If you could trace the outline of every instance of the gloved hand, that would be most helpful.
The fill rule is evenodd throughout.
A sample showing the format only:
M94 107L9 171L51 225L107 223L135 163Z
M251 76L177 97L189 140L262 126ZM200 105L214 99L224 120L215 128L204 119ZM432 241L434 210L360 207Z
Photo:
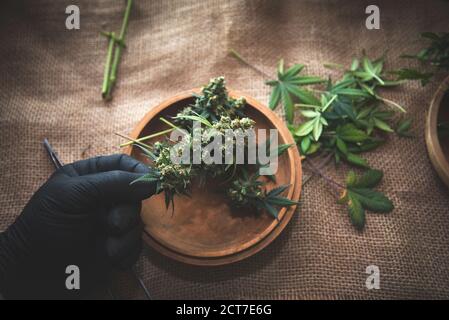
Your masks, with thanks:
M129 184L151 170L142 163L126 155L113 155L104 157L97 157L68 164L57 170L49 179L33 196L17 219L4 233L0 234L0 292L7 298L74 298L81 297L92 289L95 285L106 281L108 272L114 267L127 268L134 264L140 254L142 224L140 220L141 201L155 193L155 185L146 183ZM67 290L66 285L66 267L74 264L80 269L80 290Z

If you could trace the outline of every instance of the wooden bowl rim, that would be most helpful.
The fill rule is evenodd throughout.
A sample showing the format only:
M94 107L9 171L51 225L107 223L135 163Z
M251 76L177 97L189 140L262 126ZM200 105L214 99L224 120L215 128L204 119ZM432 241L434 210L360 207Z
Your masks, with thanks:
M425 138L430 160L438 174L445 184L449 187L449 164L443 152L439 139L437 130L438 118L442 101L449 87L449 76L447 76L437 90L431 102L426 121Z
M161 253L176 260L186 263L196 265L221 265L241 260L252 255L261 250L274 240L286 226L291 219L296 209L296 205L288 208L282 208L279 214L279 221L274 220L264 231L263 233L246 243L244 248L237 249L233 248L220 251L213 255L209 256L199 256L187 254L179 252L169 244L156 239L146 232L144 232L143 237L146 243ZM290 163L290 179L292 186L289 190L287 198L299 200L301 192L301 186L302 174L301 161L298 150L293 139L285 125L275 113L265 106L256 100L246 95L233 90L228 90L230 97L244 97L249 105L264 115L280 133L282 138L285 143L291 143L295 145L288 149L288 155ZM201 88L196 88L191 90L182 92L164 101L147 112L131 133L130 137L135 139L139 136L149 122L155 118L159 113L174 104L190 98L195 94L200 93ZM132 146L128 146L124 151L131 156L132 150Z

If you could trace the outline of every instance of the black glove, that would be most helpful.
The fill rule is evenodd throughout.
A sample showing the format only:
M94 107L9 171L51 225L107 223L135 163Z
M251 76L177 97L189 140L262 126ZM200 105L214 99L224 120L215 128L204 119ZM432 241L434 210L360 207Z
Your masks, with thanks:
M73 298L82 297L96 285L104 283L112 267L128 268L136 262L141 250L141 238L142 224L140 218L141 201L155 193L155 185L146 183L129 184L151 170L142 163L126 155L111 155L113 156L91 158L66 165L56 171L50 178L33 196L15 222L4 232L0 235L0 292L7 298ZM68 265L76 265L80 272L80 290L67 290L66 279L71 274L65 274Z

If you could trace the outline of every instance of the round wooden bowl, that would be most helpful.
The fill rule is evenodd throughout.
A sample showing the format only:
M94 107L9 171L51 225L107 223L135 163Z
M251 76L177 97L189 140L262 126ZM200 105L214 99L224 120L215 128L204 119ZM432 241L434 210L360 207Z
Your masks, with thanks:
M174 207L166 208L163 193L154 196L143 202L141 216L145 226L143 237L147 244L166 256L188 264L209 266L226 264L238 261L250 256L261 250L274 240L286 226L294 214L296 206L281 209L279 213L279 221L264 213L242 211L238 212L230 207L223 195L222 186L218 183L209 183L204 187L192 186L192 197L175 196ZM194 102L193 93L200 93L199 88L176 96L163 102L148 112L133 131L130 136L135 139L168 128L159 118L173 116L183 108ZM284 192L284 196L296 201L300 199L302 174L300 157L296 146L291 146L278 160L278 169L276 175L276 185L290 184L290 188ZM285 125L271 110L255 100L249 97L229 91L231 97L245 97L247 103L246 112L256 123L256 128L273 129L278 129L279 135L279 143L295 143ZM132 156L142 161L147 161L138 148L130 147L125 151ZM159 137L149 141L153 142L163 138ZM274 184L270 183L267 188L273 188Z
M445 184L449 187L449 138L440 139L437 130L437 124L441 121L449 121L449 77L447 77L439 87L433 98L428 112L426 121L425 138L430 160L438 174Z

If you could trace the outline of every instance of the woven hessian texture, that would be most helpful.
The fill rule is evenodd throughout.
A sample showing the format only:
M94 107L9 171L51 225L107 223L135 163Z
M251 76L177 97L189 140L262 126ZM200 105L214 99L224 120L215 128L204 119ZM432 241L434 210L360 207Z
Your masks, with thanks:
M125 2L111 0L59 1L47 0L15 1L9 7L2 0L0 16L0 231L5 229L14 220L33 193L54 170L40 142L47 136L64 162L117 152L120 141L114 132L128 133L149 109L176 93L204 84L212 77L224 74L229 86L267 103L269 91L262 76L226 55L232 47L264 72L274 76L276 62L282 57L289 63L299 62L307 64L306 72L325 76L330 72L321 65L325 62L348 63L365 48L373 57L388 53L388 67L408 66L411 62L398 57L404 53L413 53L426 44L418 35L425 31L448 31L449 3L442 1L376 1L381 10L381 29L369 31L365 27L365 7L370 3L362 1L267 1L161 1L135 1L114 98L111 103L103 103L100 94L107 43L99 34L100 30L119 30ZM155 299L205 299L254 298L258 299L345 298L377 299L406 298L449 298L449 194L432 168L426 152L423 134L425 114L440 78L423 88L417 83L410 83L384 94L404 105L413 119L416 137L411 139L391 138L389 142L367 156L371 165L384 171L385 177L380 187L394 202L396 209L389 215L368 214L366 229L359 233L351 226L346 210L337 204L323 181L314 176L305 186L297 214L279 238L259 254L233 265L214 268L198 268L177 263L147 248L136 267ZM142 298L141 293L127 275L115 279L116 295L123 298ZM81 12L81 29L70 31L65 28L65 6L77 3ZM367 290L365 268L370 265L380 266L381 290ZM333 165L326 169L336 175Z

